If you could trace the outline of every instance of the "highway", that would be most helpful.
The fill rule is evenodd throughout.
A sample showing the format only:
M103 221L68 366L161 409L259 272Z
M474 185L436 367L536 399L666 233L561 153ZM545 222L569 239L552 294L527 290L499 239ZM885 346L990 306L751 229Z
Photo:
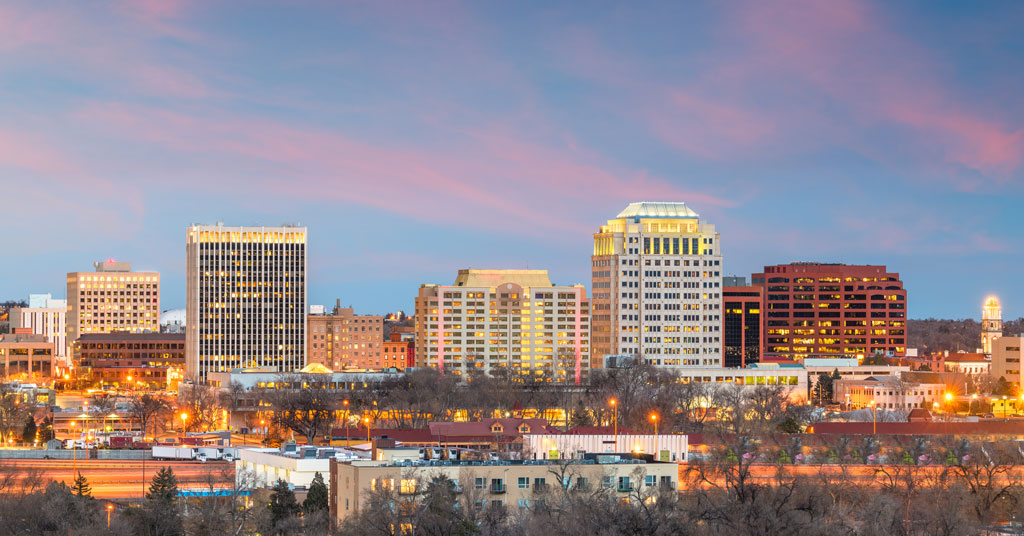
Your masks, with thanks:
M69 485L73 483L73 473L75 469L87 479L94 497L105 499L137 500L142 497L152 478L161 467L171 467L178 480L180 489L209 489L211 484L216 488L232 486L234 478L234 465L226 462L208 462L145 460L144 475L142 460L77 460L13 459L0 460L0 479L13 471L18 479L23 479L31 472L38 471L44 480L63 481Z

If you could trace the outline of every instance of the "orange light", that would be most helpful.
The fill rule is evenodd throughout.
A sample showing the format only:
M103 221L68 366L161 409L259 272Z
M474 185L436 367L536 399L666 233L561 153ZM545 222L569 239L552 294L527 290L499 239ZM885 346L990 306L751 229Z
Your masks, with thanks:
M612 406L615 406L617 402L616 399L613 398L609 400L609 404Z
M652 413L650 416L650 420L653 421L657 421L658 417L657 415Z
M107 507L107 509L108 511L113 510L114 506L112 504L108 504Z
M945 397L947 401L951 401L953 398L953 397L952 393L946 393Z

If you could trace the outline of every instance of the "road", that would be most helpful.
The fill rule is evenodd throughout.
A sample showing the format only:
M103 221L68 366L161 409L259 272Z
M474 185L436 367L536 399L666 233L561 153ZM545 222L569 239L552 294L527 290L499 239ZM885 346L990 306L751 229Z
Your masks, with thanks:
M234 484L234 465L226 462L198 462L147 460L144 468L141 460L52 460L28 459L0 459L0 476L14 472L17 478L23 479L32 472L39 472L44 480L63 481L69 485L73 482L74 469L86 477L95 497L103 499L138 499L143 496L154 474L162 467L171 467L178 480L180 489L208 489L212 484L216 489Z

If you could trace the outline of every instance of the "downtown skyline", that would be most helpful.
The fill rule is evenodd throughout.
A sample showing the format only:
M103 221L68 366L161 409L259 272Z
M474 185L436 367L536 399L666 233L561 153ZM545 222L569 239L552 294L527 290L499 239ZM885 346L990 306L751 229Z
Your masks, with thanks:
M911 297L909 317L978 318L985 295L1000 295L1006 319L1022 316L1024 230L1016 217L1022 196L1024 146L1020 25L1024 10L1010 3L986 5L987 11L930 3L886 4L866 2L706 5L621 12L610 6L491 8L453 3L431 10L384 4L211 5L186 2L110 3L88 10L69 2L58 10L17 1L0 8L0 177L9 226L0 274L0 299L25 299L30 292L64 293L64 275L112 257L161 274L163 309L185 307L185 231L190 223L274 226L293 221L309 228L309 304L332 304L336 298L364 313L410 312L420 283L450 284L451 274L466 268L546 268L557 285L589 284L593 233L631 201L681 201L721 232L722 274L748 277L766 265L803 261L882 264L899 273ZM787 27L811 29L791 36Z

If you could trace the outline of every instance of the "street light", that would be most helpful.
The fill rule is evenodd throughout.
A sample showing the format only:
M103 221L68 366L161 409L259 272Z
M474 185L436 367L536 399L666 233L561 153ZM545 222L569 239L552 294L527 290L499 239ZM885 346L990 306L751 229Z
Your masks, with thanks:
M75 421L71 420L70 424L72 432L73 456L73 476L77 466L76 449L77 445L77 441L74 436Z
M107 527L109 530L110 526L111 513L114 507L112 503L108 503L106 510L107 510Z
M609 403L613 409L613 423L614 445L614 452L618 452L617 439L617 400L614 398L610 398Z
M349 446L351 444L350 431L350 419L349 406L350 402L346 399L347 400L343 400L343 405L345 409L346 433L346 446Z
M946 405L947 409L946 408L947 413L950 413L951 404L953 399L953 395L950 391L945 394Z
M367 439L368 443L372 443L371 440L371 435L370 424L371 420L369 416L364 416L363 420L366 426L367 430Z
M655 462L658 458L658 416L655 412L650 415L650 419L654 424L654 446Z
M871 406L872 412L873 435L877 435L876 412L876 408L877 406L875 400L871 400L869 405Z
M260 419L260 424L262 435L263 436L262 441L266 442L266 436L265 421L264 419Z
M973 402L978 396L976 393L971 395L969 402L969 409L968 414L970 415L972 411Z
M184 412L182 413L181 413L180 417L182 421L182 436L184 442L185 432L185 430L186 422L188 418L188 414Z

